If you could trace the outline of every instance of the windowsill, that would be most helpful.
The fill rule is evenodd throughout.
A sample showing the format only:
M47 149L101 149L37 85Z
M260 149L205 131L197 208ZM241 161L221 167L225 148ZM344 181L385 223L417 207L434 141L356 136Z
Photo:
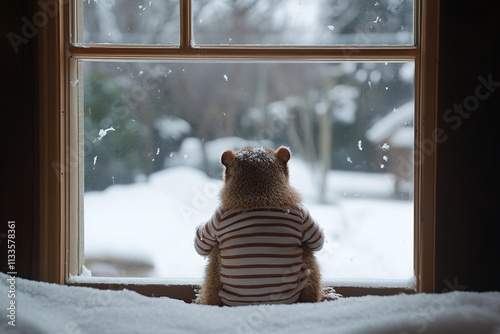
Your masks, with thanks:
M416 277L412 277L409 279L380 279L358 278L326 279L323 280L323 284L327 286L340 287L368 288L395 288L416 290Z
M202 282L202 278L178 278L174 279L164 278L152 278L130 277L98 277L76 276L70 276L66 284L84 285L87 284L104 284L137 285L141 286L154 285L177 286L199 286ZM323 285L327 286L347 288L386 289L403 289L416 290L416 277L408 279L358 279L360 278L327 279L323 280Z
M202 283L202 279L190 278L181 278L171 279L167 278L127 277L97 277L75 276L70 275L69 279L67 279L67 284L112 284L135 285L164 285L168 286L175 285L199 285Z
M67 280L66 284L72 286L83 286L100 289L111 290L131 290L143 295L153 297L166 297L174 299L182 300L187 303L192 303L196 297L196 293L202 279L172 279L150 278L134 278L130 277L126 278L112 277L92 277L72 276ZM415 294L417 291L415 287L415 278L408 280L379 280L345 279L339 280L332 279L322 282L326 286L330 286L334 287L335 291L345 297L356 297L370 295L380 295Z

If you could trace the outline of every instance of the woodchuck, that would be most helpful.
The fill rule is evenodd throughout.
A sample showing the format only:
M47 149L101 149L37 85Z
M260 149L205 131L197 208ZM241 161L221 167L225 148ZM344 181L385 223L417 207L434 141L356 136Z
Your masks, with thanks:
M240 305L273 303L317 302L323 299L323 291L320 281L320 271L314 252L322 248L324 241L323 232L309 214L308 210L302 205L300 195L289 185L289 173L287 163L291 156L289 148L282 146L275 150L268 148L246 148L236 152L228 150L221 155L221 162L224 166L224 184L220 194L220 205L209 221L196 229L195 248L200 255L209 256L204 279L196 302L211 305Z

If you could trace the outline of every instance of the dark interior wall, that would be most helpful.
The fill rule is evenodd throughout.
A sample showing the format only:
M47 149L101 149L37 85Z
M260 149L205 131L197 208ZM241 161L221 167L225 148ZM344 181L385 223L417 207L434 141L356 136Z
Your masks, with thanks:
M499 201L500 179L500 102L500 22L498 18L499 6L497 1L475 0L441 0L439 72L438 125L447 134L447 140L437 147L437 190L436 259L436 292L445 290L450 287L445 281L458 284L469 291L500 290L500 205Z
M489 97L485 97L487 91L483 88L476 92L478 85L484 84L479 78L495 83L500 82L499 71L499 54L500 25L495 17L499 11L495 2L486 0L441 0L438 126L444 130L447 138L437 149L436 291L443 291L455 283L477 291L500 290L500 219L498 199L500 186L499 117L500 86L490 85ZM0 134L2 143L1 166L0 236L5 236L8 220L16 220L16 263L19 276L36 279L37 231L38 216L37 199L37 113L35 89L34 52L36 45L36 36L19 45L19 52L15 52L7 37L9 31L23 37L23 18L32 18L34 0L6 1L0 14L1 48L1 85L0 92L4 108ZM7 253L5 238L0 238L0 270L6 272ZM455 106L463 106L462 112L447 112Z
M36 179L35 166L38 162L35 158L36 150L35 99L34 72L34 51L36 41L30 33L37 34L24 27L25 19L32 20L32 2L27 0L3 2L0 14L0 46L1 50L0 73L0 90L2 105L2 114L0 136L2 150L0 154L1 186L0 215L0 270L7 272L7 222L11 220L15 221L16 269L19 276L30 278L34 277L34 242L37 238L32 237L35 230L34 225L37 220L37 213L35 197L37 184ZM8 37L14 41L12 44Z

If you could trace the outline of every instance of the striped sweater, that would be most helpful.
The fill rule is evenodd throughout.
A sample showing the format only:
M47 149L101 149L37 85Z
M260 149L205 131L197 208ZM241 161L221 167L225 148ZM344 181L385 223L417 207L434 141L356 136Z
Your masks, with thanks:
M323 232L311 217L307 209L301 205L287 210L275 208L262 209L241 213L237 213L229 211L224 212L219 207L210 220L197 228L195 240L195 249L201 255L208 255L215 245L219 244L222 264L221 275L222 289L219 294L223 303L227 305L240 305L260 303L293 303L297 301L300 293L307 282L307 277L309 270L305 268L302 260L303 246L315 251L322 248L324 240Z

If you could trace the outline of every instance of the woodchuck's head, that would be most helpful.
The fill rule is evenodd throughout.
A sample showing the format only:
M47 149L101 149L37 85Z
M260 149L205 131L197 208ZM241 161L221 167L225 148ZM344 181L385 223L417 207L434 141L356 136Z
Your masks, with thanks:
M224 185L221 192L221 207L226 210L246 211L259 208L274 207L287 208L292 207L300 203L300 195L289 185L289 173L287 164L291 156L290 150L282 145L276 150L268 148L247 148L234 152L230 150L225 151L221 157L221 163L225 166L224 177Z

